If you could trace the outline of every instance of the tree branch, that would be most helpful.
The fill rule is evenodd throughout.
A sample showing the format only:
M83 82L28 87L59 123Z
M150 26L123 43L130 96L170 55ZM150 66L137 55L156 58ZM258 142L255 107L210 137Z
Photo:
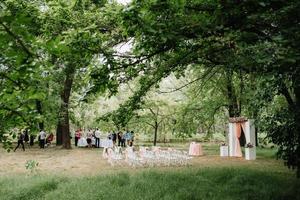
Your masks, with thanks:
M23 90L25 90L25 89L19 81L14 80L8 76L4 73L0 73L0 77L4 77L3 78L8 80L15 84L15 85L19 87Z
M176 88L170 91L158 91L159 94L168 93L172 93L182 89L202 79L205 79L213 70L213 68L210 68L205 74L200 77L193 80L187 83L182 86L181 86L178 88ZM213 74L214 75L216 72L213 73ZM210 79L212 76L209 77L209 78Z
M0 107L2 110L6 110L12 113L13 114L15 114L21 117L23 121L27 123L27 121L22 114L22 113L19 112L14 109L12 109L2 104Z
M280 93L285 97L287 102L288 102L289 106L293 107L295 104L295 103L292 98L285 83L281 83L280 87L279 88L279 93Z
M10 36L16 40L16 41L22 48L28 56L34 56L34 52L33 54L30 49L27 47L26 46L24 41L16 34L3 22L1 20L0 23L5 30Z
M154 125L150 123L145 121L144 123L148 124L149 125L154 128L156 127Z

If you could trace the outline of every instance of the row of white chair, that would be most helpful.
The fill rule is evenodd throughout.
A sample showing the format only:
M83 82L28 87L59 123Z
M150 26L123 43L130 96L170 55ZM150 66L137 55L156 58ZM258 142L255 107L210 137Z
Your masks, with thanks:
M126 148L124 155L119 147L114 149L109 148L104 150L105 154L102 155L107 155L108 162L113 166L121 166L125 164L134 167L143 167L150 166L148 167L161 166L181 166L188 165L189 161L192 157L189 157L187 152L170 149L166 150L162 150L156 149L152 150L148 150L145 148L141 147L139 152L133 151L133 148Z

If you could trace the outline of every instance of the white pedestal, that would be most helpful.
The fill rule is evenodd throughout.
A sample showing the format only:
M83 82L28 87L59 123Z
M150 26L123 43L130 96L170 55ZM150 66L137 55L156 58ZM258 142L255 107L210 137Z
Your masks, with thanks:
M228 146L220 146L220 156L223 157L227 157L228 155Z
M248 160L255 160L256 158L256 151L255 147L251 148L245 148L245 159Z

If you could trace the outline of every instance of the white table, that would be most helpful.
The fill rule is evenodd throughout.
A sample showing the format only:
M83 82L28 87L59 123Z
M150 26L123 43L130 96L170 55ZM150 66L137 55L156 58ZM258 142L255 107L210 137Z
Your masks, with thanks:
M92 137L92 142L91 143L92 145L96 145L96 141L94 137Z
M100 139L100 147L107 147L105 148L109 147L113 147L113 141L108 139Z
M78 141L78 145L77 143L78 147L84 147L88 146L86 139L87 138L81 137Z

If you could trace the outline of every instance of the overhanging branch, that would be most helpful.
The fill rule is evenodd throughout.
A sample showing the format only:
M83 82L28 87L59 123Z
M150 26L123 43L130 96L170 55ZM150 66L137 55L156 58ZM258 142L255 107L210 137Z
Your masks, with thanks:
M34 52L33 54L30 49L26 46L24 41L16 34L3 22L1 20L0 23L7 33L13 38L14 38L17 43L18 43L28 56L34 56Z

